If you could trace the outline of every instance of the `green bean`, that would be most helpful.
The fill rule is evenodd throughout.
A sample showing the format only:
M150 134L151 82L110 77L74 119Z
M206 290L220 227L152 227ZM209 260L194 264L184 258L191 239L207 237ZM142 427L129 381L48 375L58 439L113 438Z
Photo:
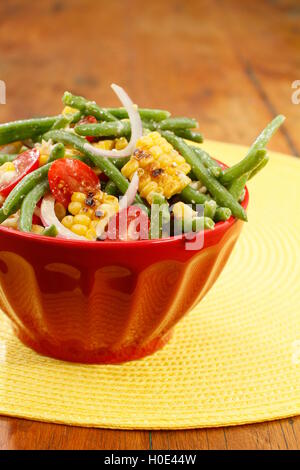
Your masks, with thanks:
M8 215L4 214L3 209L4 208L0 208L0 225L4 220L8 219L7 218L10 214Z
M159 129L164 130L170 130L175 131L185 129L192 129L198 126L198 122L194 119L192 119L185 117L175 117L171 118L168 118L159 122L157 125L158 125Z
M204 216L202 217L195 217L192 222L192 227L193 231L197 232L204 229L208 229L210 230L214 229L214 225L215 225L214 221L209 217Z
M180 194L182 200L187 203L194 204L204 204L207 199L208 201L209 197L205 194L201 193L190 186L186 186L182 191Z
M93 167L93 163L92 162L89 158L84 155L76 154L68 156L65 155L65 158L70 158L75 160L79 160L86 164L87 165Z
M234 180L228 189L230 193L234 198L235 200L239 201L248 179L249 173L245 173L238 178Z
M85 124L77 125L74 130L78 134L82 136L110 137L117 137L128 136L131 134L131 130L130 121L126 120L127 121L122 121L108 122L104 121L100 123L96 124Z
M149 234L151 239L162 238L163 230L163 225L170 223L170 217L169 206L167 201L164 196L158 193L152 195L151 215L150 224L150 232Z
M246 194L246 189L244 188L241 193L240 197L239 197L238 201L241 203L243 202Z
M217 179L219 178L222 172L222 169L219 167L218 167L214 166L216 167L211 167L209 170L210 174Z
M128 188L129 184L128 180L121 173L108 158L97 156L90 152L86 147L87 141L83 138L75 134L66 131L58 130L56 131L50 131L45 134L44 139L49 140L49 139L66 144L72 145L74 148L82 153L92 161L95 166L100 168L108 177L110 179L115 182L116 185L122 194L124 194ZM139 195L136 195L135 201L143 204L143 201Z
M233 180L233 181L228 188L229 191L236 200L239 201L243 192L243 191L251 173L251 171L245 173ZM264 149L260 149L254 154L256 158L256 162L257 161L261 162L259 164L255 166L253 171L255 171L256 167L265 159L266 155L266 150Z
M197 156L200 160L203 165L210 170L211 174L216 178L220 176L222 172L222 168L219 163L210 156L207 152L200 148L195 146L191 146L192 149Z
M118 189L116 185L113 181L110 180L106 183L104 191L109 195L112 195L117 196L118 194Z
M48 162L49 163L55 160L62 158L64 158L65 154L65 148L64 144L60 143L56 143L58 144L54 145L51 151Z
M279 128L281 126L285 119L284 115L279 115L270 122L257 138L248 151L247 155L245 157L242 161L230 168L224 171L219 180L224 184L228 185L235 179L245 173L250 171L254 169L261 163L262 159L258 160L259 158L257 152L258 150L262 150L267 144L273 135Z
M202 143L204 139L203 140L203 135L199 132L188 129L178 129L173 132L176 134L176 135L187 140L192 141L198 143Z
M154 109L142 108L138 108L139 113L141 118L146 120L153 121L161 121L170 117L170 112L165 110ZM108 112L117 118L120 119L128 118L128 114L125 108L104 108L104 110Z
M36 205L39 201L49 189L48 179L46 178L34 187L23 199L20 211L19 225L19 229L24 232L30 232L32 227L32 219Z
M62 115L58 117L51 128L51 130L59 129L64 128L70 123L70 120L66 117Z
M13 142L21 140L25 140L39 135L49 130L57 119L57 116L53 117L49 117L31 119L25 120L15 121L3 124L0 125L0 145L2 145Z
M109 159L119 170L129 161L130 157L123 157L119 158L109 158Z
M266 154L266 149L258 149L247 154L245 158L236 164L222 171L222 173L219 178L220 182L228 187L232 183L237 179L243 175L249 173L259 165L264 158Z
M193 232L198 232L206 229L210 230L214 229L214 222L210 217L200 216L199 217L195 217L190 219L183 218L182 221L182 226L184 233ZM179 228L179 233L180 231L180 226Z
M0 154L0 165L1 165L7 162L11 162L19 155L17 154Z
M170 130L174 132L188 130L197 126L198 122L194 119L189 118L185 117L174 117L172 118L165 119L159 122L152 120L146 121L148 120L143 120L143 127L148 129L152 131L159 130Z
M209 173L208 169L204 166L192 149L183 139L176 136L171 131L161 131L162 134L186 160L190 165L195 175L206 187L216 201L218 205L228 207L230 208L234 216L238 218L247 221L247 216L243 207L237 202L223 185Z
M64 114L59 116L51 128L51 130L55 130L64 128L70 124L73 123L77 123L80 119L82 115L81 111L77 110L75 111L77 112L64 113Z
M42 233L43 236L56 237L58 235L58 231L55 225L53 223L52 225L44 229Z
M84 97L74 95L69 92L65 92L63 96L62 100L64 104L75 108L80 110L83 114L92 115L96 117L97 119L101 120L110 121L114 121L118 119L112 115L109 111L107 111L100 107L94 102L86 100Z
M216 211L217 205L216 200L215 202L212 198L211 200L205 201L204 206L204 216L213 219Z
M6 199L2 207L4 214L8 216L12 213L11 211L16 207L17 207L24 197L46 176L51 165L51 163L42 166L41 167L25 176L13 189L9 194Z
M266 153L266 155L259 165L253 170L251 172L248 178L248 182L251 179L266 166L269 160L269 157Z
M10 210L8 214L4 213L3 208L3 206L0 210L0 224L10 216L18 211L20 207L22 202L22 198L20 198L20 199L15 206L13 206Z
M228 220L231 216L231 211L229 208L225 207L217 207L216 211L214 215L214 220L215 222L224 221Z

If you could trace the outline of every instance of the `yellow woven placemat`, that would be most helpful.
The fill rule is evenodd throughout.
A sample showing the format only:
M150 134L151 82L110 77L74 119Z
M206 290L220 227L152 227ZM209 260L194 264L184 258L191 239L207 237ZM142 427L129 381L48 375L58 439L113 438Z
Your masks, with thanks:
M268 167L250 183L249 223L245 227L233 254L218 281L200 305L181 321L171 342L162 350L147 359L116 366L79 365L53 360L40 356L22 345L13 335L8 321L0 313L0 413L39 420L87 426L118 428L172 429L229 425L274 419L299 414L300 408L300 163L297 159L273 153ZM245 148L208 141L204 147L227 163L233 163L244 155Z

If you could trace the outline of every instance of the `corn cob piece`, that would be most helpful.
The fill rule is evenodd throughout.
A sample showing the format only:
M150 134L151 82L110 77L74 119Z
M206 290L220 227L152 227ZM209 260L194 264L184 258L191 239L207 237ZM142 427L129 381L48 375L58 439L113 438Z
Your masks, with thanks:
M190 171L191 167L179 153L158 132L154 131L140 138L137 142L135 151L131 158L123 167L121 171L124 176L131 180L135 172L138 171L139 177L139 194L151 204L153 193L162 193L168 199L175 194L180 193L191 181L187 175Z
M118 212L119 208L119 204L118 200L115 196L109 195L99 190L97 193L86 196L86 194L81 192L75 192L72 194L71 201L68 206L68 210L69 214L64 216L61 221L64 226L78 235L84 236L88 239L93 240L97 239L97 234L102 233L105 229L111 216Z

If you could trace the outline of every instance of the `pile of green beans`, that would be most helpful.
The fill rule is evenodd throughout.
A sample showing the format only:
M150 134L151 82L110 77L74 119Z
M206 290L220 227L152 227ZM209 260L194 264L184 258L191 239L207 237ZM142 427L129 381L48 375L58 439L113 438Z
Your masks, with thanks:
M108 122L104 121L96 124L80 124L75 127L75 132L82 136L107 137L112 137L116 138L125 136L130 138L131 132L130 120L123 120L121 121ZM154 121L144 122L144 128L151 130L172 130L176 134L182 130L191 130L183 126L195 127L197 123L195 120L186 118L169 118L160 122L154 123Z
M181 138L169 131L162 131L162 134L185 159L190 165L194 174L196 175L197 179L204 184L219 206L224 206L229 208L234 216L242 220L246 221L247 217L246 213L242 206L237 202L229 192L217 179L213 177L197 156L192 148Z
M131 130L129 121L123 120L128 118L128 114L125 108L102 108L92 101L89 101L85 98L81 96L76 96L68 92L65 92L62 99L64 104L75 108L85 115L91 115L97 118L100 123L96 124L81 124L75 128L76 133L83 136L106 137L119 137L123 136L130 137ZM203 142L203 138L202 133L191 130L198 126L197 120L184 117L177 117L171 118L169 111L155 109L143 108L138 108L139 113L143 122L144 128L150 130L170 130L182 137L199 143Z
M22 120L0 125L0 146L19 141L30 147L41 140L55 142L47 163L23 178L8 195L0 211L0 223L20 209L19 230L30 233L32 226L32 217L37 203L49 190L48 171L54 161L65 157L65 146L69 146L79 152L71 158L79 159L90 166L99 168L109 178L104 190L108 194L117 196L124 194L128 190L129 182L120 171L130 158L104 158L91 153L85 137L91 136L97 139L113 139L122 137L131 138L131 125L126 108L105 108L81 96L77 96L65 91L62 100L65 105L73 108L70 112L50 117ZM269 158L265 148L270 139L282 124L285 118L281 114L272 120L256 139L243 159L229 168L225 168L200 147L194 144L203 142L203 135L195 129L198 125L197 120L184 117L172 117L169 111L160 109L138 108L145 132L157 131L183 156L191 168L190 179L200 182L200 190L195 189L195 185L187 185L176 199L192 205L199 212L183 230L213 229L215 223L228 220L231 215L246 222L248 216L240 203L244 197L246 184L268 163ZM168 202L162 194L157 193L152 196L153 204L157 204L160 209L151 215L150 224L150 238L160 238L164 237L164 229L170 221L170 205L174 199ZM150 214L149 205L137 194L134 203ZM0 157L0 166L6 162L13 162L18 155L2 153ZM57 230L54 225L43 230L43 236L57 236ZM97 123L78 123L81 117L92 115L97 119Z

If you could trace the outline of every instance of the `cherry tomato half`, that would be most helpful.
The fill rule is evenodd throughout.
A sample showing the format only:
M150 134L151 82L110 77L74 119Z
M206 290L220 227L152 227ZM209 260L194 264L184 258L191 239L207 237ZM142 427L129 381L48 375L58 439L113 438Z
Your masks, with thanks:
M88 115L81 119L80 120L77 124L77 125L86 124L93 124L98 122L96 118L94 116L90 115ZM93 142L97 140L94 136L86 136L86 140L90 141L88 142Z
M39 151L34 148L24 152L17 157L13 162L15 169L15 173L13 178L8 182L6 181L0 182L0 194L3 196L7 196L11 191L19 182L21 179L29 173L38 168L39 156Z
M48 173L48 178L51 191L57 201L61 203L66 207L70 201L73 192L83 192L87 194L90 192L96 192L100 187L99 179L92 169L87 165L79 160L65 158L57 160L52 164Z
M106 241L133 240L137 240L148 239L149 227L150 223L149 219L147 215L140 207L136 206L130 206L127 208L122 210L110 219L106 236Z

